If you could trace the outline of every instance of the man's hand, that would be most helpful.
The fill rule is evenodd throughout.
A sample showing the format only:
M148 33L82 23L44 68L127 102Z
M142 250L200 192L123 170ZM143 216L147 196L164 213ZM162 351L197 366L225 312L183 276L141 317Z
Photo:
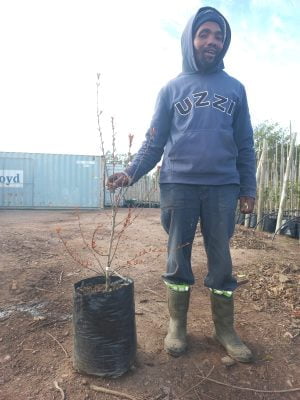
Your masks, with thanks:
M119 187L124 187L128 186L130 182L130 178L125 174L122 172L120 173L116 173L108 177L106 184L107 188L112 191Z
M252 213L254 209L255 199L251 197L243 196L244 197L240 197L240 212L244 214L248 214Z

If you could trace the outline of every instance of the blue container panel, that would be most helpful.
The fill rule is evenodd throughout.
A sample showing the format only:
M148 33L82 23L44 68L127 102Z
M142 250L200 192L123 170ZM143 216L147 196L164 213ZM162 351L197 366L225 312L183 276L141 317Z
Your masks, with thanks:
M33 193L34 189L33 176L33 161L30 157L18 158L10 157L4 158L0 157L0 206L7 207L31 207L33 204Z
M8 153L0 152L0 207L66 208L100 208L101 194L103 199L103 172L101 169L101 158L98 156L88 156L56 154L22 153Z
M36 166L39 171L35 178L34 205L37 207L70 207L74 208L81 207L99 207L100 203L100 164L99 157L77 156L72 155L63 157L60 155L51 155L51 157L41 157L36 159Z

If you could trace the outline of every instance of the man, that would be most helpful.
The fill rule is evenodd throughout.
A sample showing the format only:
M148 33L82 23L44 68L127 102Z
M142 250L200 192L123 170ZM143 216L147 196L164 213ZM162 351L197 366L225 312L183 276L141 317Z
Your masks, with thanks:
M182 36L183 73L169 82L159 93L153 118L145 141L130 166L122 173L115 174L108 179L107 185L111 189L132 184L153 168L163 155L163 160L160 175L161 207L161 222L169 236L167 270L163 277L167 286L170 321L168 333L165 339L165 350L173 356L179 356L186 350L187 344L186 336L187 314L189 304L190 288L194 281L191 263L192 246L199 217L208 261L208 272L204 284L210 289L212 314L215 327L215 338L223 345L230 356L241 362L249 362L252 358L252 353L239 338L233 327L234 306L232 293L237 288L237 281L232 275L232 265L229 246L229 242L234 230L236 205L239 197L241 213L249 213L253 211L256 191L255 172L255 156L253 148L253 133L250 120L245 89L241 83L224 72L223 58L230 44L231 34L228 22L215 8L205 7L199 9L187 24Z

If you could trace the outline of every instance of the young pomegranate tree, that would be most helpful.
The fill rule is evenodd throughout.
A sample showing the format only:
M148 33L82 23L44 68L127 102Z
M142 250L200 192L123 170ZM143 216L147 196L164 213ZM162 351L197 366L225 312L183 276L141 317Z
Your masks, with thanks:
M125 216L119 213L122 202L129 187L122 187L117 189L113 189L109 191L110 201L110 210L99 213L99 221L95 222L93 230L86 233L86 227L82 221L79 212L77 214L78 227L83 246L80 252L66 240L62 232L61 228L57 228L57 233L66 250L73 260L82 267L105 276L105 290L108 291L115 289L111 281L111 276L115 274L127 281L119 272L122 267L133 265L140 263L143 256L148 253L156 253L160 254L162 250L151 248L144 249L127 260L120 260L118 253L122 241L122 237L130 226L139 215L142 209L137 207L129 207ZM100 74L97 74L97 128L100 140L101 157L104 165L104 178L115 173L116 167L120 162L120 158L116 148L117 136L113 117L111 117L111 150L110 152L105 149L103 132L101 124L101 119L103 113L99 106L100 78ZM128 148L125 161L123 160L124 167L131 161L131 152L134 135L129 133L128 138Z

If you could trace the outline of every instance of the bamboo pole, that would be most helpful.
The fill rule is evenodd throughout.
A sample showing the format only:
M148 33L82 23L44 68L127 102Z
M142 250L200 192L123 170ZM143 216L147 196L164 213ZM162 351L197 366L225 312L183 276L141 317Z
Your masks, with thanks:
M285 173L282 187L281 194L280 202L277 220L276 229L275 233L276 232L278 231L282 224L282 218L285 201L287 192L287 187L289 176L291 166L292 162L293 151L295 144L296 137L296 133L292 134L291 132L291 142L290 142L288 158L287 160ZM291 131L291 126L290 129Z
M284 148L283 141L281 142L281 146L280 163L280 187L279 189L281 193L283 183L284 169Z
M276 207L276 196L277 190L276 185L277 187L277 179L276 162L275 155L274 158L272 165L271 172L270 191L271 189L270 204L270 210L272 213Z
M278 204L278 183L279 185L278 178L278 143L276 143L275 161L275 169L274 167L275 175L275 183L274 188L275 186L275 192L274 196L275 196L274 206L274 210L277 210Z
M300 192L300 147L299 145L298 156L298 175L297 188ZM300 208L300 194L299 192L297 203L297 209L299 212Z
M256 178L257 188L259 185L260 175L262 158L261 145L261 143L259 143L258 150L256 154L258 160L259 160L256 171ZM249 227L250 225L250 220L251 214L245 214L245 224L244 222L245 227Z
M270 198L269 181L269 156L267 153L266 162L266 166L264 180L264 188L267 189L267 190L264 195L266 196L266 202L265 207L269 212L270 208Z
M258 187L260 183L261 171L263 156L263 150L260 155L259 161L256 172L256 179L257 185ZM265 140L264 138L264 142L265 144Z
M295 160L293 159L291 167L290 180L290 213L293 215L295 209L294 204L294 196L295 178Z
M262 153L260 161L260 167L259 171L257 171L259 174L259 180L258 178L259 186L258 198L257 215L257 219L258 223L257 228L258 230L262 230L262 223L264 203L264 187L265 181L264 179L266 166L267 150L267 142L265 138L263 141L263 146Z

